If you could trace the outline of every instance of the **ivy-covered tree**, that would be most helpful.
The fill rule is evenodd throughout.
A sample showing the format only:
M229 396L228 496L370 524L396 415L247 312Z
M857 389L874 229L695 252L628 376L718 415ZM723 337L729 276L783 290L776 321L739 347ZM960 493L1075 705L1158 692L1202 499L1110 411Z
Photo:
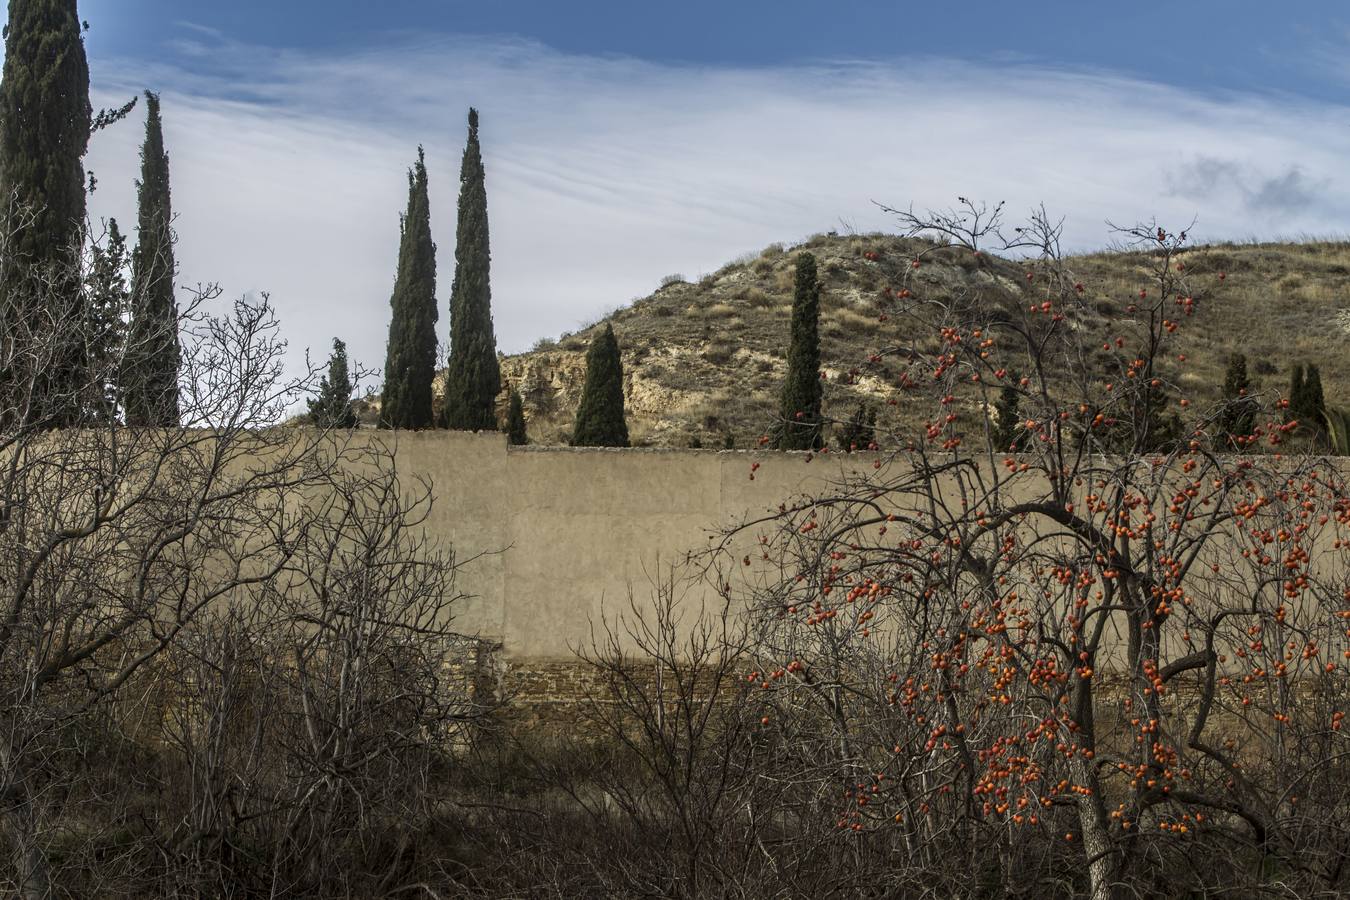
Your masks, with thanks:
M1250 436L1255 425L1257 406L1255 399L1249 396L1250 384L1245 356L1239 353L1230 357L1226 371L1222 391L1222 396L1225 404L1220 415L1219 426L1224 439L1229 446L1237 447L1241 445L1240 439Z
M787 371L780 404L780 421L775 429L774 446L781 450L813 450L823 446L821 412L820 356L818 330L820 293L815 256L804 252L796 260L796 277Z
M875 447L876 419L876 411L864 401L860 401L855 411L848 421L839 429L837 439L840 450L844 452L865 451Z
M92 246L90 264L86 282L89 327L88 360L90 377L97 382L97 397L91 398L91 416L96 422L107 423L115 419L119 404L119 385L121 373L121 358L130 304L130 292L126 276L130 261L126 240L115 219L109 219L105 238Z
M158 95L146 91L147 110L146 133L141 155L141 178L138 184L138 241L133 256L131 318L125 354L122 392L127 424L171 428L179 423L178 379L180 363L178 311L174 293L175 264L168 156L165 151Z
M520 446L528 443L528 439L522 399L518 391L513 389L510 393L506 432L511 445Z
M620 349L611 325L607 323L604 329L593 340L586 357L586 373L581 401L570 443L575 446L629 447L629 438L624 411L623 373Z
M74 424L91 398L75 395L87 384L84 328L85 309L79 274L86 212L84 157L93 123L89 94L89 74L76 0L10 0L5 35L5 56L0 85L0 234L5 235L4 253L0 254L0 342L0 415L18 415L5 398L21 382L32 383L37 390L23 392L33 403L25 417L49 425ZM32 341L44 346L43 360L27 371L17 371L28 356L23 346Z
M469 134L462 160L456 241L456 267L450 304L451 312L450 346L446 374L443 425L459 430L495 430L497 426L495 406L501 383L490 304L490 252L484 168L479 143L477 110L470 109L468 118Z
M335 337L329 361L327 374L321 378L316 397L308 401L309 415L312 423L317 427L327 429L351 429L357 426L357 418L351 406L351 399L354 388L345 343Z
M387 348L380 418L382 427L401 429L424 429L433 425L432 386L436 362L436 324L438 312L435 294L435 246L431 234L427 175L423 149L419 146L417 161L408 175L409 189L407 208L401 220L401 236L397 276L390 303L392 312Z

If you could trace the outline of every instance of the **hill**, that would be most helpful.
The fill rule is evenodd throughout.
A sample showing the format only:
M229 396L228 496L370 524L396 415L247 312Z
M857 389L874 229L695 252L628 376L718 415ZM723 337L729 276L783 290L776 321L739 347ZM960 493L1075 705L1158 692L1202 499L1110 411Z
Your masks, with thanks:
M501 357L503 383L522 393L531 443L566 444L581 395L586 350L596 330L611 322L622 347L629 429L634 447L751 447L772 427L785 368L796 252L808 250L817 256L822 289L820 330L826 416L843 421L865 400L878 411L878 433L909 435L934 408L913 391L895 390L910 359L936 353L940 336L894 317L895 286L903 284L927 301L1019 308L1042 297L1026 280L1029 263L893 235L836 235L831 232L790 247L779 243L738 259L694 282L670 275L657 290L581 330L538 342L529 352ZM1183 258L1215 289L1213 298L1179 336L1188 364L1160 373L1195 404L1217 402L1229 355L1244 352L1255 388L1269 395L1286 392L1293 362L1319 364L1329 407L1350 407L1350 359L1343 349L1350 332L1350 242L1284 242L1201 245L1187 250ZM1131 323L1131 303L1150 282L1150 260L1144 252L1110 251L1069 257L1071 276L1083 285L1081 325L1094 340L1106 340ZM966 424L980 423L984 414L971 397L955 410ZM363 423L374 424L378 397L358 404ZM921 254L923 267L912 271L909 264ZM505 417L506 392L498 404Z
M777 244L737 260L693 283L671 276L662 287L583 330L539 342L532 351L502 358L503 379L522 393L532 442L565 443L580 396L586 348L596 328L611 322L623 348L630 432L635 446L751 447L772 424L785 367L795 252L807 249L817 256L822 284L821 333L826 415L845 420L862 399L878 405L880 427L907 434L933 406L904 397L890 407L907 356L937 351L938 334L904 334L905 324L887 316L899 279L929 300L1022 306L1034 296L1026 281L1027 263L889 235L820 235L792 248ZM1209 244L1186 251L1195 269L1225 276L1214 297L1180 339L1189 360L1183 372L1166 373L1193 402L1217 401L1229 354L1243 352L1258 390L1287 390L1291 362L1304 361L1320 365L1329 407L1350 404L1350 363L1343 349L1350 326L1350 243ZM1106 338L1129 319L1129 303L1148 282L1148 258L1143 252L1103 252L1069 258L1069 269L1083 285L1088 312L1084 326ZM908 273L910 262L923 252L923 268ZM868 362L881 351L889 351L881 362Z

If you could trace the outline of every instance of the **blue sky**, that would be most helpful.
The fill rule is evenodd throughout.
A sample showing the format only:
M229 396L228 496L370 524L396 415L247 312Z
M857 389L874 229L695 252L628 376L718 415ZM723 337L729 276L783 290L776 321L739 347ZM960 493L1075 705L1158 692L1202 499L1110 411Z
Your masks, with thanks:
M1113 239L1108 224L1157 219L1205 239L1347 234L1350 226L1350 12L1329 3L1210 2L1121 4L968 2L955 14L944 4L860 2L560 2L556 0L272 0L83 0L96 105L111 106L147 87L162 92L184 284L219 281L227 296L269 290L295 345L324 355L332 335L347 339L356 359L381 363L406 173L420 143L427 147L441 295L450 292L458 166L468 105L481 109L493 245L493 291L499 346L510 353L571 329L654 289L667 273L697 277L742 254L830 229L884 230L893 224L875 205L945 207L959 195L1006 202L1015 216L1041 204L1063 218L1069 247L1097 248ZM100 178L93 214L133 220L138 119L96 135L87 163Z
M818 0L683 0L679 4L626 0L381 0L231 0L87 0L83 8L99 22L90 45L99 53L153 55L178 36L178 23L189 22L216 29L244 42L322 50L351 48L410 33L452 33L483 37L524 36L566 53L593 55L615 54L668 63L752 66L843 59L890 61L916 54L982 61L1019 60L1071 67L1102 68L1177 85L1218 90L1286 91L1318 97L1345 97L1346 84L1328 79L1320 62L1342 51L1350 28L1350 10L1336 2L1284 3L1253 0L1109 4L1069 0L1039 0L1032 4L976 1L960 4L847 0L827 4ZM120 10L110 21L105 10Z

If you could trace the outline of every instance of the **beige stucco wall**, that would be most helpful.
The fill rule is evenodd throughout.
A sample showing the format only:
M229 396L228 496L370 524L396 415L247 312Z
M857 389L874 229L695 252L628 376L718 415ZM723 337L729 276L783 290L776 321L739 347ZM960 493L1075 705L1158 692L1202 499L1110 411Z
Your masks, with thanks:
M429 478L435 499L426 527L452 544L461 561L484 553L464 567L459 585L472 596L456 606L455 630L501 642L505 656L519 658L562 658L590 639L592 623L626 610L630 585L639 599L650 594L650 578L663 566L709 546L709 534L720 527L772 509L793 495L809 491L847 472L871 471L874 454L813 456L768 452L693 450L632 450L508 447L503 435L436 431L380 436L392 446L400 474ZM751 480L751 466L760 463Z
M401 476L429 480L435 501L425 527L453 546L463 565L458 586L471 596L455 604L454 630L498 643L507 660L564 660L588 644L595 629L629 611L630 590L640 609L652 609L653 581L665 568L709 547L709 538L727 526L769 513L794 495L819 495L823 486L848 476L895 478L896 472L872 468L880 454L816 454L745 451L625 449L513 448L502 435L434 431L417 433L359 432L354 441L377 441L392 449ZM1188 589L1204 607L1226 601L1229 588L1196 575ZM1113 617L1100 665L1111 665L1110 650L1124 651L1121 621ZM1339 555L1324 553L1334 536L1330 531L1312 548L1320 566L1342 566ZM754 552L758 530L742 531L731 559ZM1213 546L1217 553L1238 551L1222 537ZM944 478L950 502L961 503L961 494ZM719 609L720 603L705 584L699 591ZM917 501L893 495L885 504ZM1025 489L1022 485L1003 485L1004 492Z

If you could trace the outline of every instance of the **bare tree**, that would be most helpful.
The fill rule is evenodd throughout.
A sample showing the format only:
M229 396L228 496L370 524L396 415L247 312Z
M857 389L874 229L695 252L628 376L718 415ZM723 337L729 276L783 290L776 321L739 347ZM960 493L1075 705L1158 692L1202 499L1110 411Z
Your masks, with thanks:
M187 787L178 820L161 829L179 886L210 893L383 894L397 886L441 799L435 776L447 766L456 734L483 711L454 677L464 646L451 627L456 561L420 531L431 495L401 483L388 459L378 456L333 476L324 486L282 571L241 594L230 607L198 621L170 656L180 690L166 734Z
M727 866L737 854L760 853L748 838L745 815L750 783L757 779L750 713L734 699L746 691L740 675L748 635L728 607L711 608L700 599L701 584L673 566L652 580L650 594L630 594L626 611L596 623L590 643L577 651L584 683L571 717L575 723L550 740L517 736L516 760L538 787L561 798L562 803L522 809L504 801L499 783L490 786L479 806L506 836L503 846L484 848L482 857L501 857L492 874L476 873L481 890L527 889L534 895L572 896L596 890L617 897L646 890L662 896L689 897L723 894L744 880L744 864Z
M122 344L80 379L51 376L73 341L102 339L73 304L5 294L31 315L0 314L0 575L0 840L13 863L3 881L26 897L48 897L55 888L53 850L68 861L84 827L88 846L108 837L107 823L129 815L125 786L111 786L79 765L96 743L107 751L137 726L142 744L163 739L157 711L191 701L196 723L175 733L180 745L200 748L205 727L217 750L227 709L281 699L296 743L268 759L289 765L292 827L274 851L322 867L318 836L375 794L352 793L351 784L380 785L389 803L410 803L407 763L443 735L453 711L439 694L438 667L446 663L454 560L414 535L429 499L411 500L392 467L392 451L373 442L359 446L347 435L277 426L314 380L313 371L287 376L278 326L267 298L237 301L220 316L203 312L220 290L202 286L173 325L183 343L179 426L128 428L108 409L108 383L132 348ZM193 798L173 851L201 858L204 844L229 842L238 783L220 783L222 759L193 754ZM68 291L79 278L52 277L37 290ZM53 415L68 423L74 409L78 426L52 430ZM173 667L192 678L175 683ZM256 629L276 629L265 643Z

